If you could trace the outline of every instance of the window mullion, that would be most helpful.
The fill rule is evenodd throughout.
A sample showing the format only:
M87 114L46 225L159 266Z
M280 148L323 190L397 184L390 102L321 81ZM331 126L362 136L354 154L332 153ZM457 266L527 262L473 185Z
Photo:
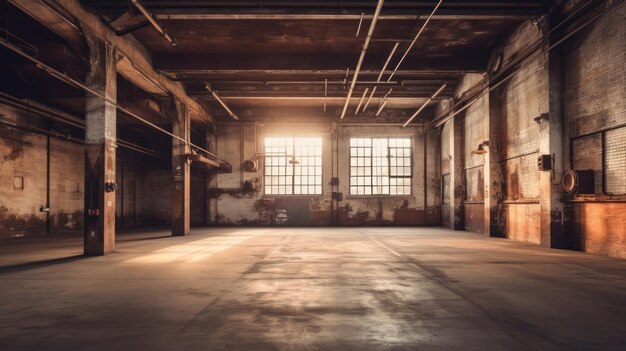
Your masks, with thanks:
M373 138L370 138L370 145L369 149L370 149L369 155L370 163L370 195L374 195L374 177L375 179L374 172L374 159L373 152L374 154L373 147Z
M295 178L296 156L295 149L296 151L295 142L295 137L292 142L292 152L291 154L293 157L291 161L292 161L292 175L291 173L292 180L291 195L295 194Z
M392 176L391 169L391 154L390 150L391 150L389 137L387 140L387 165L388 173L387 171L388 183L389 184L388 187L389 191L387 195L390 195L391 193L391 180Z

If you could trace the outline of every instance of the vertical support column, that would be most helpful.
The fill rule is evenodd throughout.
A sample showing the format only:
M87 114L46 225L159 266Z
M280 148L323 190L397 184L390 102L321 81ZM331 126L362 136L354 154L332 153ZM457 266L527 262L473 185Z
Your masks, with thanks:
M209 225L216 222L215 219L217 215L217 200L208 190L212 188L217 188L217 174L213 172L207 174L206 179L206 192L207 206L206 221L205 225ZM210 128L207 128L205 137L206 139L206 149L211 152L217 153L216 146L217 148L216 132L215 128L218 126L214 125Z
M88 94L86 98L85 162L85 186L84 251L85 255L103 255L114 250L115 246L115 226L116 128L116 107L111 103L104 100L100 97ZM115 102L117 93L116 79L117 79L115 51L113 47L96 38L86 35L90 51L90 70L85 83L91 88Z
M541 245L560 249L565 247L563 224L564 217L563 213L564 207L561 200L563 193L561 185L561 177L564 165L563 158L563 126L562 97L563 87L562 48L558 47L547 53L548 83L548 113L547 118L541 118L539 149L539 155L550 155L552 162L552 171L540 171L540 182L541 230ZM544 33L549 32L545 28Z
M451 229L458 230L465 230L463 209L464 189L464 174L463 170L464 158L464 141L463 122L462 118L458 117L450 121L450 152L452 157L450 167L450 221Z
M494 237L505 237L505 214L503 201L505 197L504 190L504 182L502 168L501 164L503 140L502 141L503 130L500 101L499 97L500 91L496 89L489 94L489 109L488 116L485 117L485 124L489 141L488 152L485 156L484 171L484 230L486 235Z
M190 228L190 162L187 156L191 151L188 143L175 138L172 138L172 165L173 177L171 199L171 228L173 236L183 236L189 234ZM190 141L190 117L186 107L183 103L176 99L174 102L172 118L172 130L173 134L187 141Z

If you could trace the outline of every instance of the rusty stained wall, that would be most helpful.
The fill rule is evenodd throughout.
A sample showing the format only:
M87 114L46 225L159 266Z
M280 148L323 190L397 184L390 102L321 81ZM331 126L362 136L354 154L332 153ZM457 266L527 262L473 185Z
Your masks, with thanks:
M323 145L323 161L322 196L272 196L263 194L263 158L259 157L259 172L241 172L241 165L243 161L253 158L255 153L255 129L253 124L246 124L243 131L240 125L223 125L218 125L216 152L222 157L229 160L233 166L233 174L218 174L209 191L210 223L221 225L268 225L275 224L274 218L280 209L287 210L287 216L299 220L287 220L288 225L333 225L333 211L335 211L337 225L439 225L439 208L437 170L438 165L434 155L438 153L436 136L430 136L429 164L431 169L426 178L424 171L424 139L422 126L403 129L398 127L338 126L338 157L333 164L333 137L330 133L330 125L315 125L304 128L268 124L264 127L257 128L257 144L256 151L262 151L264 136L276 135L295 136L321 136ZM413 178L412 195L406 196L359 197L349 195L349 138L354 136L390 137L408 136L413 138ZM339 177L338 191L344 195L342 200L334 210L332 202L332 188L330 184L333 172ZM258 180L259 189L255 192L239 192L242 181ZM425 180L428 184L431 198L427 210L424 204L424 188ZM244 139L242 154L240 145L242 135Z
M441 222L443 226L450 227L451 212L451 203L450 198L452 186L451 181L451 169L452 153L450 145L451 131L451 122L449 121L442 126L440 134L440 148L441 182Z
M0 238L20 236L40 236L46 234L47 218L46 214L40 211L40 207L46 204L46 179L47 137L42 135L3 125L0 125ZM84 145L50 137L50 233L81 233L83 226L84 189ZM118 149L116 212L116 224L118 228L122 226L139 225L145 223L144 214L144 203L151 204L144 199L143 183L150 180L143 172L142 156ZM8 119L14 120L21 124L36 125L38 119L34 116L28 117L24 112L0 104L0 113ZM23 189L16 189L16 176L23 180Z
M490 102L498 105L503 127L501 160L499 162L502 168L506 187L505 204L504 208L506 221L505 228L507 237L514 240L536 243L540 243L540 234L539 173L537 169L537 161L539 145L539 126L533 119L548 111L548 79L547 58L543 55L516 72L512 78L499 89L497 94L491 94L498 100ZM534 43L543 37L539 26L527 21L514 32L496 52L502 53L504 62L519 55Z
M46 205L47 137L3 125L0 128L0 238L20 236L38 236L46 234L47 216L39 208ZM50 223L51 233L56 233L81 230L83 221L82 212L83 205L84 161L83 146L74 143L50 138ZM5 118L25 123L32 119L23 112L0 104L0 112ZM81 152L75 152L78 147ZM21 189L19 183L24 183Z
M130 226L141 225L145 223L144 214L144 197L146 193L144 190L144 185L145 173L142 161L143 156L135 153L127 152L118 148L116 174L116 181L118 188L116 191L116 226L119 228Z
M484 169L485 155L471 153L483 142L489 140L488 134L489 102L488 94L484 94L480 99L468 108L463 117L464 129L464 149L463 182L465 186L464 203L465 228L470 231L482 233L484 224ZM465 74L457 86L455 96L459 96L475 85L480 83L483 79L481 74Z
M623 20L626 15L626 4L622 3L565 44L563 56L564 74L564 104L565 128L564 147L569 148L571 140L573 148L571 163L574 169L593 169L596 173L595 195L575 198L578 202L567 203L565 210L565 230L573 247L591 253L626 258L626 203L603 203L600 201L626 201L626 73L624 69L626 65L626 31ZM605 133L606 143L604 160L606 165L604 178L603 176L602 130L625 126ZM587 133L596 133L584 138L577 138ZM568 163L564 169L571 169Z
M596 171L595 195L573 197L565 204L564 228L566 240L570 248L613 257L626 257L626 162L626 129L626 106L626 75L623 68L626 64L626 28L623 24L626 4L621 4L565 44L563 54L563 84L564 152L569 155L570 141L573 153L563 160L566 169L592 169ZM539 126L533 119L548 111L548 75L547 58L542 56L519 71L505 84L490 95L490 101L483 105L479 102L465 113L466 167L478 164L469 157L467 147L476 148L480 133L479 115L489 116L488 104L502 122L500 143L501 157L498 161L505 176L505 228L507 237L514 240L540 243L540 197L537 161L539 142ZM502 53L504 62L515 57L541 37L538 27L528 21L515 31L494 53ZM441 171L444 178L449 172L447 145L448 132L445 125L441 130ZM478 175L465 178L468 197L479 189L480 179ZM465 206L466 224L471 231L473 216L480 216L479 211ZM606 144L603 157L602 131L605 131ZM605 168L603 177L603 161L610 169ZM442 211L448 211L444 201ZM579 138L582 134L596 134ZM441 188L446 192L445 183ZM558 181L562 175L556 175Z

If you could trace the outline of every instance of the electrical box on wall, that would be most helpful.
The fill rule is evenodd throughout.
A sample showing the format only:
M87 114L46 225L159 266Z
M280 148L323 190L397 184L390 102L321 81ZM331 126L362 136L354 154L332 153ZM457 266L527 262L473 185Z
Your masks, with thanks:
M343 200L343 193L337 192L332 192L332 199L338 202L344 201Z
M552 159L551 155L540 155L538 158L538 170L541 171L548 171L552 170Z

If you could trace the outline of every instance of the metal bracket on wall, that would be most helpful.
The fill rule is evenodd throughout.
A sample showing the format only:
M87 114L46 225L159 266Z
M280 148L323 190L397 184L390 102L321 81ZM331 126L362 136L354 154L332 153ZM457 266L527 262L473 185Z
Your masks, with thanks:
M545 121L549 121L549 114L547 113L542 113L541 115L534 118L534 121L539 124L541 124Z

